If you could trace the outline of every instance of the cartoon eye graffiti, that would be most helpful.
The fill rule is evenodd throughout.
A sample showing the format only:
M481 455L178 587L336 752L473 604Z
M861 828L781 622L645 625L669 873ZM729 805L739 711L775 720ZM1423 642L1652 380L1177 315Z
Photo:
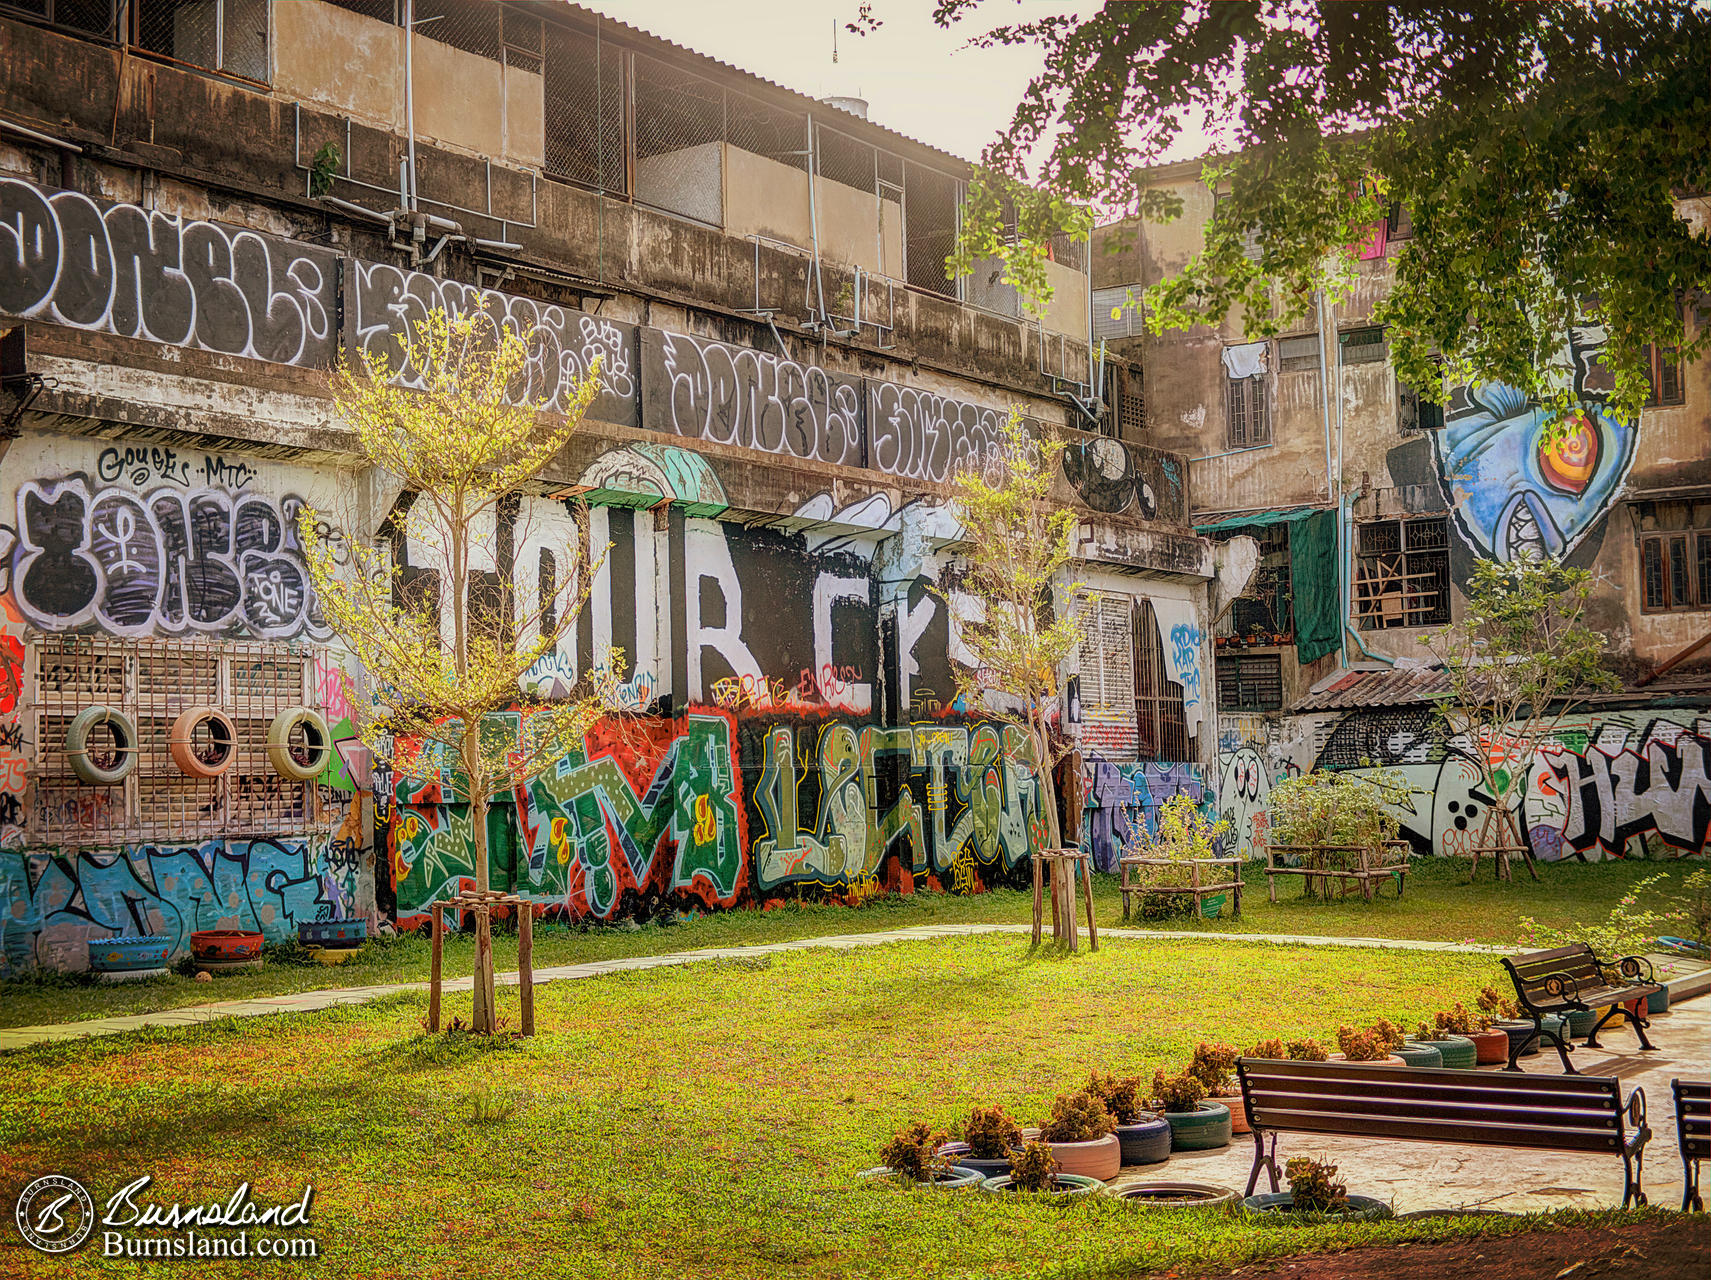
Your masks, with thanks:
M1583 414L1578 414L1572 423L1553 439L1541 440L1538 450L1539 470L1544 481L1554 489L1567 494L1580 495L1585 491L1597 468L1600 451L1599 434Z

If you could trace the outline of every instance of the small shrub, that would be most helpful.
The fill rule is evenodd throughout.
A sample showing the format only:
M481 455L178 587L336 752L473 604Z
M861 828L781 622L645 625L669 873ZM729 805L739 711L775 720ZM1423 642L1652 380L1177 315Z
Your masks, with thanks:
M1369 1062L1381 1060L1387 1056L1387 1049L1379 1035L1372 1031L1355 1031L1352 1027L1345 1025L1338 1028L1337 1041L1339 1049L1347 1060L1353 1062Z
M1489 1024L1489 1020L1469 1011L1459 1000L1450 1011L1440 1010L1433 1015L1433 1025L1429 1029L1425 1023L1420 1024L1421 1038L1443 1039L1452 1036L1470 1036L1484 1030Z
M1296 1061L1328 1061L1328 1051L1312 1038L1299 1041L1290 1041L1287 1046L1288 1059Z
M1272 788L1269 797L1271 840L1277 844L1295 846L1338 845L1368 848L1376 856L1382 856L1385 842L1398 839L1399 821L1395 808L1407 802L1413 790L1405 776L1396 771L1374 770L1363 773L1316 771L1282 781Z
M1086 1091L1099 1098L1116 1124L1124 1125L1137 1124L1146 1112L1142 1095L1143 1081L1139 1076L1116 1077L1108 1074L1102 1076L1095 1072L1090 1077Z
M1491 985L1481 989L1477 1002L1479 1010L1492 1019L1517 1019L1522 1016L1520 1008L1514 1001L1503 998Z
M1692 872L1685 877L1682 885L1687 891L1680 914L1690 939L1702 945L1711 944L1711 871L1701 869Z
M1167 1076L1162 1069L1156 1072L1153 1081L1153 1094L1165 1112L1180 1113L1195 1111L1208 1094L1204 1082L1186 1070L1174 1076Z
M1338 1211L1347 1207L1348 1201L1345 1184L1334 1181L1338 1166L1303 1157L1288 1159L1286 1166L1286 1173L1295 1211L1325 1213Z
M964 1138L969 1145L971 1155L976 1158L994 1160L1006 1157L1021 1141L1021 1128L1015 1119L1001 1106L977 1107L972 1110L965 1126Z
M1219 843L1231 830L1227 820L1209 822L1201 811L1200 803L1180 793L1166 801L1157 813L1152 827L1137 813L1130 822L1131 836L1124 846L1124 855L1166 860L1169 864L1134 867L1136 882L1142 886L1188 887L1191 880L1189 861L1217 857ZM1143 919L1192 911L1193 903L1160 902L1183 895L1141 895ZM1159 903L1157 916L1147 914L1150 906Z
M1103 1101L1088 1089L1058 1096L1053 1102L1051 1117L1042 1128L1042 1136L1046 1141L1063 1143L1093 1141L1103 1138L1113 1130L1112 1118Z
M1379 1039L1388 1054L1406 1043L1406 1035L1400 1026L1381 1017L1377 1023L1367 1030Z
M1228 1088L1238 1055L1232 1046L1199 1042L1195 1049L1187 1071L1201 1081L1208 1094L1215 1095Z
M881 1162L892 1169L899 1179L905 1181L926 1182L949 1168L948 1162L939 1152L938 1147L948 1138L944 1132L934 1130L924 1122L917 1121L899 1131L880 1151Z
M1047 1143L1031 1141L1010 1155L1010 1163L1012 1186L1019 1190L1038 1192L1047 1191L1055 1185L1058 1164Z
M489 1085L478 1090L471 1096L469 1109L465 1117L467 1123L477 1126L497 1126L510 1121L521 1109L522 1099L515 1094L498 1090Z
M1252 1046L1242 1055L1243 1057L1282 1060L1288 1056L1284 1043L1279 1039L1274 1038L1258 1042Z

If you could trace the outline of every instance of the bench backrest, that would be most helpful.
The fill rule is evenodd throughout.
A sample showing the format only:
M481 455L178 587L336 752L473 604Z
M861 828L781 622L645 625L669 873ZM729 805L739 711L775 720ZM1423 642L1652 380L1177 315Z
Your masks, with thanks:
M1586 943L1574 943L1567 946L1505 958L1502 962L1512 975L1519 995L1525 1000L1548 1002L1554 998L1547 989L1548 979L1554 976L1565 975L1572 978L1582 989L1603 986L1603 977L1592 949Z
M1711 1158L1711 1082L1678 1080L1671 1081L1682 1154L1690 1157Z
M1623 1151L1623 1116L1618 1080L1612 1077L1529 1075L1458 1070L1399 1068L1337 1062L1303 1062L1247 1058L1238 1061L1238 1075L1250 1126L1262 1129L1572 1151Z

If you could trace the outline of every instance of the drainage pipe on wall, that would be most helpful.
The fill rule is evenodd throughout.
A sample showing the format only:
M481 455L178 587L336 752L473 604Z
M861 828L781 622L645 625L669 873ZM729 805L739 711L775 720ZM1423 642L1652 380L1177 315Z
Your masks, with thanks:
M408 188L402 195L405 207L413 212L417 207L417 164L413 104L413 62L414 0L404 0L404 44L405 108L407 128Z
M1342 642L1343 666L1348 667L1346 637L1352 637L1363 658L1391 667L1395 666L1394 659L1370 652L1351 620L1351 602L1353 593L1355 558L1353 543L1352 497L1342 490L1344 418L1341 347L1339 342L1336 363L1336 397L1338 509L1338 592Z
M1328 301L1322 287L1316 291L1315 300L1321 370L1322 411L1327 489L1327 501L1337 503L1336 546L1339 606L1339 663L1346 668L1348 663L1346 594L1342 583L1343 563L1343 511L1333 471L1332 448L1331 401L1333 392L1329 374L1328 339L1327 335ZM1337 389L1340 411L1340 385Z

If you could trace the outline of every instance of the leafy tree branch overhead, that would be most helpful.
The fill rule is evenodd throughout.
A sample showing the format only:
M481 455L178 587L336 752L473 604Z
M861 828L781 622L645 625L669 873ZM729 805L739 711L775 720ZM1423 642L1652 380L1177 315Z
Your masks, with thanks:
M1046 59L972 185L953 268L968 272L981 257L1002 257L1009 278L1039 303L1050 294L1040 262L1052 231L1083 231L1088 206L1108 217L1173 218L1181 205L1147 186L1147 171L1202 133L1212 144L1203 175L1222 195L1198 256L1138 299L1152 332L1240 316L1250 337L1297 327L1320 286L1337 297L1373 224L1395 205L1410 212L1414 235L1393 254L1395 286L1374 317L1389 326L1392 356L1402 379L1426 390L1479 381L1504 381L1565 416L1575 403L1569 331L1603 328L1611 410L1631 418L1647 395L1647 343L1676 348L1689 362L1710 347L1711 228L1711 10L1690 0L1566 0L1560 3L1371 3L1361 0L1109 3L1090 16L1026 15L973 36L975 45L1038 44ZM938 0L934 17L947 25L1014 11L982 0Z

